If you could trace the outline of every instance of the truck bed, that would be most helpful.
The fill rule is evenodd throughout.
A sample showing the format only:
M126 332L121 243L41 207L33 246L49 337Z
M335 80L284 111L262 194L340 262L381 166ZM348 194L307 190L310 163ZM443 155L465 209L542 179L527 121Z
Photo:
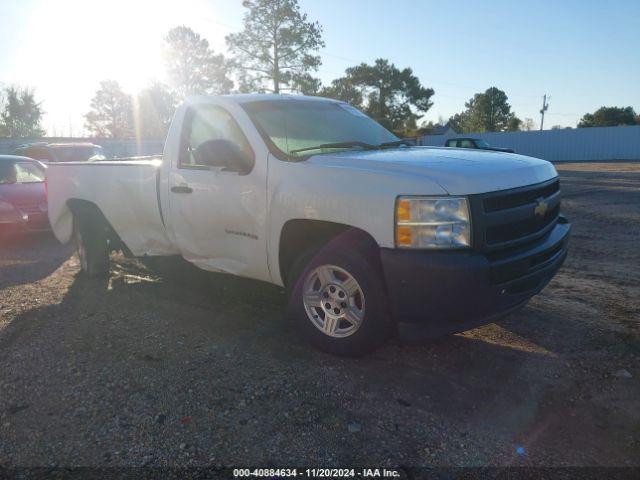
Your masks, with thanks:
M151 255L169 255L177 253L167 235L162 210L160 191L160 167L162 163L162 156L137 157L91 162L64 162L48 164L47 174L49 219L55 236L62 242L66 243L71 240L73 229L72 215L69 205L75 201L85 201L97 205L111 225L134 255L138 256Z

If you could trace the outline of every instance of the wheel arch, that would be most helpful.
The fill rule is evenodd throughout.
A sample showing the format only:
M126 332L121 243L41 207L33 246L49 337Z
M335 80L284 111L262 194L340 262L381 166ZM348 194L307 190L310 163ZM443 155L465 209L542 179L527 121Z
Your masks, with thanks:
M91 228L103 229L108 239L111 250L121 250L126 256L133 256L131 252L112 226L98 205L91 201L82 199L72 198L67 200L66 206L72 217L72 230L76 217L82 221L88 222Z
M284 286L290 285L289 272L299 257L311 251L317 251L331 243L338 243L369 254L375 263L375 267L381 270L380 247L372 235L361 229L345 224L321 220L305 219L291 219L284 224L280 233L278 252L278 262L279 272Z

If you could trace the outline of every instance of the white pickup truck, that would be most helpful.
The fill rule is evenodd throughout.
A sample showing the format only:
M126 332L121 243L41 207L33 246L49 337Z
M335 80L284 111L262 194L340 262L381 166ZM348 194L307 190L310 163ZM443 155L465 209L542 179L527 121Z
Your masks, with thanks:
M409 146L355 108L338 101L312 97L269 95L235 95L191 98L176 111L161 158L51 164L47 172L49 216L54 233L61 242L76 242L82 270L89 275L108 275L110 252L119 250L130 256L180 255L200 268L253 278L286 287L289 297L288 311L307 339L322 349L341 355L360 355L380 345L400 327L408 335L444 335L489 323L523 306L548 283L566 258L570 225L560 213L559 175L550 162L514 154L464 149Z

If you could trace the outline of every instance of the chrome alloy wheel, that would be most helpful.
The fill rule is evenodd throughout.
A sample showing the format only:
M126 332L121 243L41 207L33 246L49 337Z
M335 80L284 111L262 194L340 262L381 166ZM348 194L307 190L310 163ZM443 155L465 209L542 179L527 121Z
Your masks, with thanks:
M364 318L365 308L365 299L361 288L357 281L345 270L334 265L323 265L318 267L309 274L305 280L302 298L307 316L314 326L330 337L341 338L347 337L355 333L361 325Z

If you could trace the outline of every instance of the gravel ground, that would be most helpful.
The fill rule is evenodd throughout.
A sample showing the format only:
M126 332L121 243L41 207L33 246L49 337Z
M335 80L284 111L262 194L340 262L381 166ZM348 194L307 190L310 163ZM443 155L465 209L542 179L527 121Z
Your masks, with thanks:
M368 357L352 360L322 354L303 344L283 317L284 292L270 285L202 272L176 261L162 260L145 265L116 256L109 281L90 280L78 275L78 261L69 249L48 236L17 241L0 249L0 466L180 466L199 465L280 466L520 465L640 466L640 249L640 163L632 164L576 164L560 166L565 197L564 211L575 225L570 255L562 270L545 291L504 322L418 345L406 345L396 340Z

